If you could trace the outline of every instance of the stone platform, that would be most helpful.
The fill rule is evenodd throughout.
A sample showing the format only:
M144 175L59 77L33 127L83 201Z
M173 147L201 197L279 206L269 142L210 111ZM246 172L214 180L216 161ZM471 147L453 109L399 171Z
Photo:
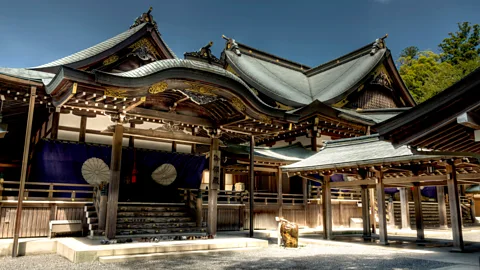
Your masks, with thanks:
M137 260L156 259L172 256L181 256L189 254L202 254L214 252L232 252L249 250L268 247L268 241L256 239L239 237L220 237L222 238L198 240L185 240L158 242L138 242L118 244L101 245L99 240L93 240L86 238L65 238L47 239L43 238L33 239L21 239L19 251L19 255L41 254L50 253L56 253L75 263L98 261L103 262L121 262ZM11 256L12 239L5 239L0 242L0 247L1 255L6 256Z

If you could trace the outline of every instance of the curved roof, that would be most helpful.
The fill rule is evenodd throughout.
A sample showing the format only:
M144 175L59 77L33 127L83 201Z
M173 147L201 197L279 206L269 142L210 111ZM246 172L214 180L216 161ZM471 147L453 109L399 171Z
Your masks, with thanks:
M146 22L137 26L115 36L107 40L88 48L57 60L32 68L41 68L52 67L71 64L79 61L87 59L103 52L112 48L125 40L131 36L136 33L146 25Z
M297 143L281 147L254 147L254 153L255 157L260 157L272 159L276 160L289 161L299 161L306 158L312 156L315 152L304 148L301 143ZM228 145L228 147L222 150L237 155L249 155L250 147L243 145Z
M302 171L328 169L337 169L355 166L363 166L400 161L429 160L440 157L440 156L414 154L407 146L396 148L389 142L380 140L378 133L374 135L365 136L354 138L327 141L325 147L314 155L299 162L281 167L283 171Z
M52 73L39 71L31 70L23 68L4 68L0 67L0 74L2 74L17 78L41 82L42 80L47 81L51 79L56 75Z
M339 100L375 68L382 60L387 52L386 48L380 49L373 54L370 53L373 45L367 45L357 51L325 64L312 69L304 70L290 67L274 61L267 60L263 57L258 57L256 54L244 52L237 54L233 51L229 50L225 50L225 54L227 61L239 76L256 89L266 95L287 105L297 107L309 104L316 100L328 103L333 103Z

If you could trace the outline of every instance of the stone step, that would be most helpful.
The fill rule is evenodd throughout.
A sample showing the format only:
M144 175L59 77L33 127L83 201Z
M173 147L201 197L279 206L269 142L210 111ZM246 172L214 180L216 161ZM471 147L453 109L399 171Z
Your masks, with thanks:
M158 211L148 212L132 212L128 211L130 212L119 212L117 213L117 217L180 217L189 216L189 213L185 212L181 212L177 211L173 212L162 212Z
M84 212L86 213L86 217L89 218L93 217L97 217L97 213L94 211L87 211L89 212Z
M93 224L98 223L98 217L90 217L92 218L87 218L87 224Z
M141 206L132 206L128 205L130 206L118 206L118 212L180 212L187 211L187 208L184 206L151 206L147 205Z
M87 212L96 211L95 206L93 205L87 205L85 206L84 207L84 211Z
M156 237L160 239L165 238L170 238L180 236L191 237L189 236L200 237L207 236L207 232L182 232L180 233L157 234L147 234L127 235L116 235L116 238L128 238L136 240L138 240L142 238L151 238ZM159 242L165 242L172 241L174 240L163 240ZM199 239L198 239L196 240L201 240Z
M92 224L88 224L89 231L90 230L94 230L98 229L98 223L94 223Z
M176 257L179 258L183 257L187 255L204 255L218 253L228 253L242 251L248 251L260 249L260 247L243 247L239 248L230 248L210 250L205 250L183 251L176 252L158 253L151 253L143 254L127 255L105 256L99 257L99 263L115 263L135 261L144 260L156 260L161 259L172 258Z
M120 218L117 218L117 224L124 223L158 223L177 222L189 222L193 221L193 217L147 217L149 218L141 217L124 217Z
M196 222L184 222L174 223L169 222L165 223L121 223L117 224L116 228L119 229L153 229L172 228L176 228L197 227Z
M105 231L104 230L100 230L96 229L95 230L91 230L89 231L89 235L87 236L92 237L103 236L105 235Z
M199 233L206 232L206 228L168 228L164 229L133 229L129 230L123 229L117 229L117 235L147 235L152 234L150 235L161 234L182 233L186 233L197 232Z

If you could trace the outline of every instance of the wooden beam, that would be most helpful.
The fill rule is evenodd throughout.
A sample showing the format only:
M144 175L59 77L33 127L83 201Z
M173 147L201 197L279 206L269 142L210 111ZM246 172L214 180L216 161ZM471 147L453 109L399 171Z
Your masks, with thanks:
M332 214L331 193L330 180L330 175L324 175L324 177L322 189L322 195L323 217L323 230L324 236L323 234L324 239L333 240L332 216Z
M29 86L33 86L42 87L44 86L43 83L27 80L9 76L7 75L0 74L0 80L4 80L15 83L23 84Z
M480 173L471 173L467 174L456 174L457 180L476 180L480 179Z
M480 130L480 117L476 114L472 112L466 112L457 117L457 123L464 126L471 128L475 130Z
M303 175L298 175L299 177L310 180L311 181L313 181L319 183L323 183L323 181L319 179L309 176Z
M420 189L418 183L414 183L413 191L413 195L415 210L416 232L417 230L417 241L419 242L423 242L425 238L424 231L424 225L423 218L422 205Z
M380 244L387 245L388 245L387 226L386 218L385 199L385 193L383 179L383 172L379 171L375 172L377 180L376 186L377 198L377 204L379 220L379 240Z
M444 181L448 179L447 175L428 175L424 176L414 176L408 177L390 178L386 178L383 180L384 184L393 184L400 183L398 184L405 183L411 183L425 181Z
M141 97L139 101L136 102L131 104L123 110L126 112L128 112L140 105L146 101L146 97Z
M179 132L168 132L149 129L149 130L145 129L131 128L124 128L124 134L128 136L140 137L147 138L159 138L165 140L180 142L201 144L206 145L210 145L212 141L210 138L202 137L196 137L186 134ZM113 127L111 126L107 128L107 130L103 133L109 133L113 132Z
M28 161L30 149L30 143L31 137L32 125L34 114L36 87L31 85L30 91L29 106L26 127L26 131L25 135L23 157L22 162L19 191L17 206L16 217L14 227L14 234L12 252L12 257L18 257L18 245L19 237L21 226L21 221L23 205L24 194L25 190L25 185L27 173Z
M108 196L108 206L106 224L106 228L105 234L108 239L114 239L116 235L117 216L118 202L120 182L121 172L122 145L123 137L123 132L124 126L120 123L115 124L115 131L113 136L112 149L110 171L110 176Z
M457 175L455 165L454 163L447 165L447 170L450 175L450 179L447 180L449 200L451 220L453 240L453 250L456 251L460 251L460 252L464 250L464 246L462 230L462 212L460 208L460 202L458 190L457 179Z
M173 121L177 121L182 123L200 126L207 127L213 127L212 123L209 119L196 117L192 116L182 115L174 113L163 112L154 110L136 107L127 112L128 116L129 115L140 117L144 117L156 119L160 119Z
M359 187L363 185L372 185L376 183L374 179L370 179L366 180L359 180L344 182L331 182L330 184L331 188L344 187Z

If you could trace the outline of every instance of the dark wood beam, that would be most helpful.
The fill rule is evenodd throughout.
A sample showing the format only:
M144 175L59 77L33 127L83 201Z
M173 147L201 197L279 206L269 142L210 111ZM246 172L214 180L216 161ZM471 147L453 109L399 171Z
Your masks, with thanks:
M118 123L114 127L114 133L113 135L112 150L110 172L110 177L108 195L108 206L106 222L106 228L105 234L108 239L114 239L116 235L117 215L120 180L121 162L122 152L123 130L124 128L122 124Z
M128 136L142 137L147 138L158 138L171 141L191 143L207 145L211 145L211 139L204 137L195 137L184 133L176 132L167 132L154 130L150 130L134 128L124 128L124 134ZM114 127L110 126L107 130L101 132L105 133L112 133Z
M457 117L457 123L464 126L477 130L480 130L480 116L472 112L466 112L468 113L464 113Z
M87 121L87 117L85 116L81 116L80 126L79 141L80 142L85 142L86 134Z
M213 124L211 120L205 118L201 118L192 116L183 115L172 113L164 112L148 109L136 107L127 112L128 115L147 118L160 119L173 121L177 121L182 123L200 126L207 127L213 127Z

